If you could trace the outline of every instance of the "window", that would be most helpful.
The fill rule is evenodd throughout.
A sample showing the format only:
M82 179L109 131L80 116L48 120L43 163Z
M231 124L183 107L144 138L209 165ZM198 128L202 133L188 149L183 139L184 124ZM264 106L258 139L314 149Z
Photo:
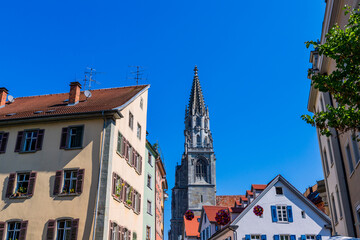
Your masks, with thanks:
M117 223L110 221L110 240L120 240L119 236L121 233L121 228Z
M324 147L323 153L324 163L326 174L327 175L329 175L330 172L329 171L328 159L326 150L325 149Z
M83 138L84 126L68 126L70 127L63 128L62 131L61 139L60 144L60 149L73 149L82 148L82 142Z
M200 197L200 201L202 204L203 200L203 195L201 195Z
M121 155L125 154L124 153L124 139L121 133L120 134L120 130L118 133L117 144L117 152Z
M75 193L75 191L77 180L77 170L67 170L69 171L64 171L64 179L63 184L62 193Z
M287 210L286 205L278 205L277 207L276 205L277 212L278 222L288 222ZM285 239L283 240L288 240L289 239ZM280 239L282 240L284 239Z
M36 172L25 172L21 173L10 173L6 193L6 197L9 198L15 198L23 196L28 197L32 196L34 191L35 184L36 178Z
M60 220L62 221L58 221L57 228L57 236L56 240L70 240L71 234L71 229L72 231L71 224L71 220Z
M306 240L315 240L315 235L306 235Z
M131 153L133 153L133 149L131 145L129 144L128 143L127 154L128 158L127 159L129 163L131 163L133 158L133 154Z
M199 127L201 127L201 118L199 117L197 117L196 121L196 125Z
M152 167L152 156L150 152L148 152L148 162Z
M143 109L143 98L141 98L140 101L140 108Z
M282 187L276 187L276 194L278 195L282 195L283 193L283 191Z
M200 135L197 135L196 139L197 137L197 146L201 146L201 139Z
M352 138L352 144L354 156L356 164L360 161L360 157L359 148L358 142L356 140L356 136L354 135L352 136L353 140Z
M130 111L129 113L129 126L132 130L133 128L133 124L134 118L132 113Z
M358 205L357 210L357 215L359 225L358 223L359 231L360 229L360 205Z
M339 213L340 214L340 218L342 218L342 210L341 206L339 193L338 188L336 185L336 195L338 203Z
M15 148L15 152L34 152L42 149L43 138L44 134L44 130L43 129L39 130L31 130L19 131L18 134L16 143Z
M113 186L112 193L113 197L120 201L124 200L123 199L123 197L124 187L125 183L121 177L115 173L113 173Z
M260 240L260 235L251 235L251 240Z
M12 240L19 239L20 233L21 222L9 222L8 225L7 234L7 238L5 239L9 240Z
M331 194L331 200L332 206L334 217L334 218L335 223L339 223L338 222L337 210L336 209L334 196L335 195Z
M6 149L7 142L9 134L8 132L4 132L0 133L0 153L5 153Z
M329 151L330 161L331 165L332 165L334 161L333 156L332 150L331 146L330 141L331 140L327 139L328 151Z
M200 180L202 179L206 181L207 179L207 165L205 161L201 159L199 159L196 164L196 178Z
M305 211L301 211L301 214L302 218L306 218L306 216Z
M56 171L54 186L53 193L55 195L67 195L72 194L77 195L82 193L83 184L84 178L84 169L73 169L71 170L62 170Z
M147 213L151 215L152 214L151 207L151 201L147 200Z
M280 235L280 240L290 240L290 239L289 235Z
M141 126L138 122L137 124L137 138L140 139L141 139Z
M151 184L151 177L149 174L147 177L147 187L151 189L152 189Z
M152 227L148 226L146 228L146 240L150 240L151 238L151 228Z
M349 165L349 167L350 175L354 170L353 161L350 150L349 144L347 144L346 147L346 154Z

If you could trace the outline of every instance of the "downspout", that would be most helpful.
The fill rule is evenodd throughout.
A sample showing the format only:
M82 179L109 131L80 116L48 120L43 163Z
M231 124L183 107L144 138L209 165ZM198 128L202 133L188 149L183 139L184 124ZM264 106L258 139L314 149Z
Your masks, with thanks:
M103 121L103 132L101 142L101 150L100 161L99 174L97 191L96 202L95 210L94 214L95 214L94 220L93 235L93 240L95 239L96 227L96 222L97 218L99 197L100 187L101 173L102 169L103 155L104 148L105 130L106 121L104 115L104 111L102 111Z

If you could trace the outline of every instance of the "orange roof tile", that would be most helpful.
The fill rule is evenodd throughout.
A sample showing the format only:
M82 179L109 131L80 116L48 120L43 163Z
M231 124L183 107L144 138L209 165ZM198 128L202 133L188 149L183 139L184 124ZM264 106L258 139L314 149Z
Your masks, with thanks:
M253 192L252 192L249 190L246 191L248 195L253 196Z
M37 96L21 97L16 98L13 103L7 103L4 108L0 108L0 121L5 121L19 119L26 119L46 117L88 113L95 112L99 112L112 110L123 105L137 94L149 85L137 85L139 86L134 86L115 88L92 90L92 97L87 99L81 91L79 103L72 106L68 106L68 102L64 101L69 99L69 93L65 93L42 95Z
M219 195L221 196L216 196L216 205L219 206L233 207L235 203L235 201L240 199L240 195Z
M229 207L223 206L203 206L203 208L210 222L216 222L215 217L216 217L216 213L220 210L227 209L231 212L231 209Z
M185 232L187 237L188 236L193 236L200 237L200 233L198 232L199 224L199 220L200 216L193 216L195 217L191 220L187 220L184 215Z
M248 200L245 195L241 195L240 197L242 201L248 201Z
M260 184L252 184L252 189L260 190L264 190L267 186L268 185Z

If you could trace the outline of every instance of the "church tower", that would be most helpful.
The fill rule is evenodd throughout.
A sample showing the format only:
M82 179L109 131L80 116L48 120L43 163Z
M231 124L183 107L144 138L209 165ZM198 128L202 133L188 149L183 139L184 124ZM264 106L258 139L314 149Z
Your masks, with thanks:
M176 165L175 185L172 191L172 210L171 229L169 233L169 240L178 240L182 234L183 222L183 216L188 209L193 211L196 215L200 215L201 210L203 205L216 205L216 161L213 148L213 141L210 129L209 109L205 105L198 75L198 70L195 65L194 71L194 75L190 97L189 104L186 108L185 113L185 129L184 133L185 137L184 152L182 156L181 165Z

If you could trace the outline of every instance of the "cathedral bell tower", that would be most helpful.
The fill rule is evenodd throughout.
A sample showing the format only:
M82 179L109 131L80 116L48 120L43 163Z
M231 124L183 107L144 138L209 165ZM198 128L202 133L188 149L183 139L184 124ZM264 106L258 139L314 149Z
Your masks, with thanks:
M193 211L196 215L200 215L201 211L203 205L216 205L216 161L213 148L213 141L210 129L209 109L205 105L198 75L198 70L195 65L194 71L194 75L190 97L189 104L186 108L185 113L185 129L184 133L185 137L184 151L182 158L181 165L176 166L175 186L172 190L172 210L171 229L169 235L169 240L178 240L182 234L183 216L188 209Z

